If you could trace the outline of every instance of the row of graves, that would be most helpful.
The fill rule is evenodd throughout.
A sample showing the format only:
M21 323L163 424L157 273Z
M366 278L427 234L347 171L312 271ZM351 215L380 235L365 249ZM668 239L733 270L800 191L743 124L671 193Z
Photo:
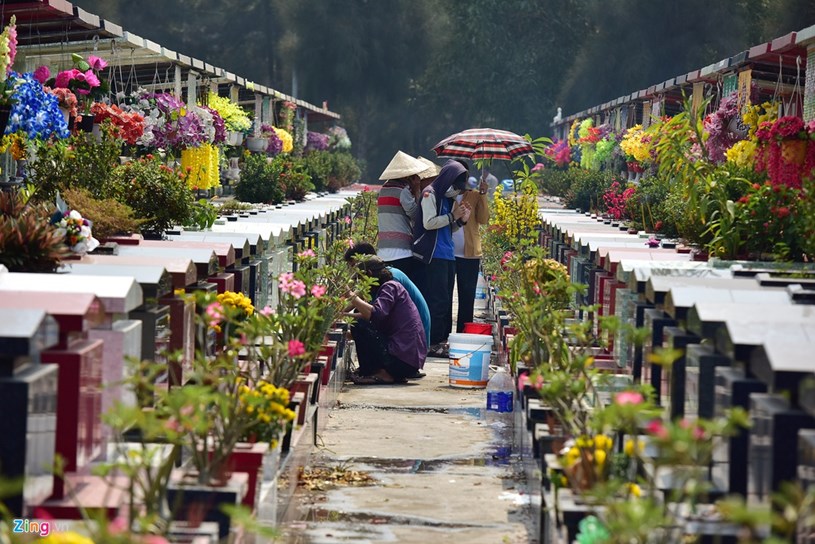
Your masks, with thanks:
M694 261L689 250L668 241L648 240L611 221L575 210L549 209L541 211L543 225L540 241L554 259L567 266L572 281L589 287L574 303L575 308L593 306L598 315L615 316L624 323L648 330L645 342L637 344L619 335L608 339L608 348L596 350L595 364L613 376L607 391L598 391L599 402L610 402L615 387L622 389L633 383L651 384L660 407L675 420L720 417L731 407L741 407L748 412L751 426L728 438L715 438L713 459L706 471L711 491L707 494L710 501L730 495L742 496L749 506L768 511L773 508L771 498L787 482L798 481L805 489L812 483L815 455L815 272L811 265L751 262ZM561 489L558 501L546 468L558 464L558 452L554 450L547 407L531 395L521 395L520 438L530 481L541 496L540 542L572 542L579 532L580 521L595 510L590 503L569 499L568 490ZM729 523L688 521L684 533L697 535L701 542L737 542L738 529ZM662 348L677 349L678 359L670 366L655 365L651 356ZM659 490L667 497L679 480L668 471L657 478ZM595 320L594 333L604 335L590 311L576 311L576 319Z
M67 263L58 274L11 273L0 269L0 398L4 399L0 427L0 477L6 481L24 478L22 493L3 500L15 518L79 520L83 512L105 511L112 520L128 500L126 493L91 473L94 465L119 451L101 415L118 400L136 404L136 393L120 385L126 373L125 359L162 361L167 351L182 351L181 363L170 365L159 380L165 387L184 387L188 379L185 373L196 349L214 349L214 336L204 339L208 346L196 346L194 303L181 295L197 291L244 293L258 309L275 303L278 295L277 275L293 268L293 255L305 249L322 247L345 234L348 205L343 194L323 194L311 200L249 211L228 218L207 231L169 231L166 240L156 242L129 237L108 245L109 255L92 254ZM293 388L292 406L297 416L278 453L269 453L265 443L241 451L235 460L236 472L247 473L239 499L270 523L284 519L301 469L325 417L324 411L335 403L342 381L344 333L335 329L308 374L302 374ZM64 474L55 476L54 463L60 457Z

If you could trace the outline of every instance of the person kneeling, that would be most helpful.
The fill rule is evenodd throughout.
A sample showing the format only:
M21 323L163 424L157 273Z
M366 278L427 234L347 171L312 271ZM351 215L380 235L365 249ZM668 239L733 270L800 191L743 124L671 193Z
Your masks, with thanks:
M373 289L373 303L368 303L352 292L350 301L356 312L357 321L350 329L356 346L359 369L352 379L355 384L362 385L402 383L423 367L428 352L423 326L418 312L405 288L393 278L384 261L374 257L360 262L359 266L362 272L378 281Z

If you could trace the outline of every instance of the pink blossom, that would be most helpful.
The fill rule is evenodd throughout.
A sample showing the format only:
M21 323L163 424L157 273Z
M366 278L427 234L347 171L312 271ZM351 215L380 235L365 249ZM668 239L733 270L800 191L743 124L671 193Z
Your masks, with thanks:
M222 305L218 302L213 302L206 307L205 313L212 321L219 322L224 318L224 309Z
M8 65L7 70L10 74L12 64L14 64L17 51L17 43L18 45L16 24L14 25L10 25L6 28L8 28Z
M618 393L615 397L615 404L620 405L636 405L640 404L644 401L644 397L641 393L633 391L625 391Z
M304 282L298 280L294 280L290 285L291 286L287 293L291 294L296 300L306 295L306 287Z
M274 310L268 305L259 311L260 314L265 316L267 317L273 314Z
M706 434L704 429L699 426L695 426L692 432L692 435L695 440L702 440L706 438Z
M279 277L279 288L285 291L294 278L294 274L290 272L281 273Z
M168 430L175 432L180 432L182 428L179 422L173 416L165 422L164 427Z
M300 341L295 339L288 342L288 355L291 357L296 357L305 354L305 348L304 344Z
M650 422L646 427L646 432L649 434L661 439L665 439L668 438L668 432L663 423L660 419L655 419Z
M351 217L349 216L345 216L344 220L346 224L351 224Z
M51 75L50 70L48 66L42 65L35 70L33 74L35 79L40 83L43 84L50 79Z
M533 290L537 296L541 294L541 290L539 285L536 281L535 283L534 281Z
M91 68L95 71L102 70L108 66L108 63L103 59L99 57L92 55L88 55L87 61Z
M353 248L355 244L354 243L353 239L349 238L347 240L347 244L349 248Z
M299 253L298 252L298 257L302 258L311 257L316 257L316 253L311 249L307 249L303 251Z
M326 287L323 286L318 284L315 284L311 289L311 294L316 298L321 298L326 292Z
M129 529L128 522L122 517L119 516L114 519L108 523L107 530L112 534L118 534L123 533Z
M180 414L185 417L189 417L194 414L195 408L192 406L188 405L183 407L180 410Z
M531 171L533 172L537 172L543 170L544 170L545 167L544 164L540 163L536 163L535 166L532 167Z

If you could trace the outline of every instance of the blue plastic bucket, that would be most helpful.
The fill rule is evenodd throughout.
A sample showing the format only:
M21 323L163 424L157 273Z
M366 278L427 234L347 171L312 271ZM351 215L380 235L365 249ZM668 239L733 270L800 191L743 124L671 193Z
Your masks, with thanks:
M449 384L454 387L469 388L486 388L489 375L489 365L493 342L493 337L488 335L464 333L454 333L449 335L448 343L449 349Z

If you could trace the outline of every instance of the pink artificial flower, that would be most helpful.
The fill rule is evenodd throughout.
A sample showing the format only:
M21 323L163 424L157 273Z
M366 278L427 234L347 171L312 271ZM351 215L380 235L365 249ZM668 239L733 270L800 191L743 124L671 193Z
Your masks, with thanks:
M644 397L641 393L633 391L624 391L619 393L615 397L615 404L620 405L639 405L644 401Z
M311 249L307 249L303 251L299 253L298 252L298 257L302 258L311 257L316 257L316 256L315 252Z
M300 341L295 339L288 342L288 355L291 357L296 357L305 354L305 348L304 344Z
M346 224L351 224L351 217L349 216L345 216L344 220Z
M265 316L267 317L273 314L274 310L268 305L259 311L260 314Z
M661 439L666 439L668 436L668 432L663 423L660 419L655 419L648 424L646 428L646 432L651 435Z
M91 87L98 87L101 85L100 81L97 77L92 70L87 70L84 74L84 79L87 84Z
M70 81L76 78L77 74L81 74L80 70L74 69L63 71L58 73L55 80L55 87L68 89Z
M108 63L103 59L93 55L87 57L87 61L90 66L94 71L98 71L102 70L108 66Z
M224 318L224 309L222 305L218 302L213 302L206 307L205 313L212 321L219 322Z
M44 85L45 83L51 76L50 70L48 66L42 65L35 70L33 74L34 77L39 83Z
M325 294L327 289L323 286L318 284L315 284L311 289L311 294L316 298L320 298Z

